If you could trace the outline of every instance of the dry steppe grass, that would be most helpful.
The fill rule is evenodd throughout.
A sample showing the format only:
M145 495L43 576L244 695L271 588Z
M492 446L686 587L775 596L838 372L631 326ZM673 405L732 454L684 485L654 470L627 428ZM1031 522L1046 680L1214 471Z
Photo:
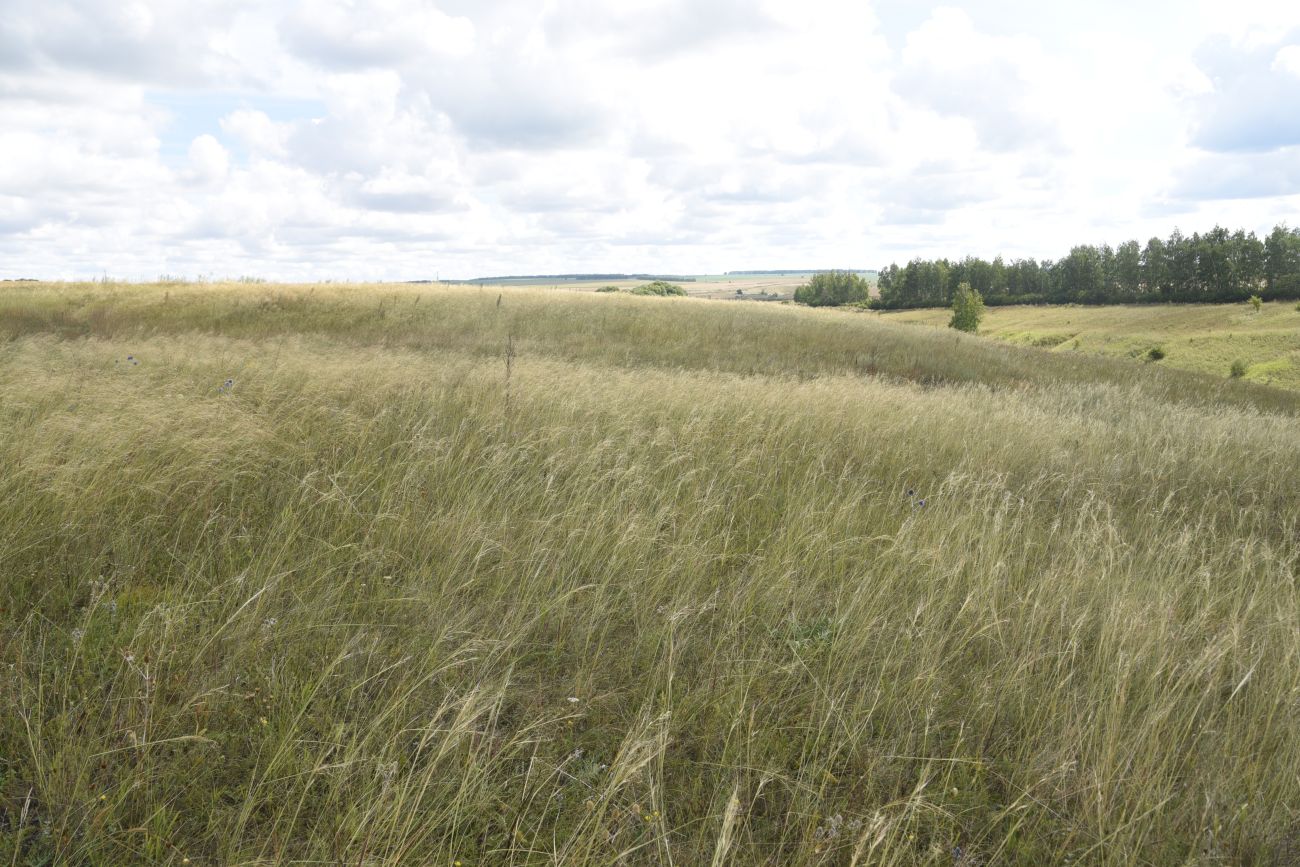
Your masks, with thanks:
M1063 355L830 311L681 299L424 287L63 284L0 288L0 833L0 863L149 864L1287 864L1300 847L1300 432L1296 394L1126 361Z

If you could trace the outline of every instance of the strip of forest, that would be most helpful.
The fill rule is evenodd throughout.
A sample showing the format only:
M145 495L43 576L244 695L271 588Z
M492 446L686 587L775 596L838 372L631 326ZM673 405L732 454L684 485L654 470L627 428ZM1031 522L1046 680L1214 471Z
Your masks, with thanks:
M991 261L971 256L958 261L914 259L900 268L896 263L880 271L877 297L871 306L886 309L949 306L960 284L969 283L989 305L1034 304L1070 304L1222 303L1247 300L1254 295L1266 300L1300 299L1300 230L1278 224L1263 240L1254 233L1220 228L1187 236L1175 229L1168 239L1152 238L1144 245L1134 240L1114 246L1079 245L1059 260L1017 259L1007 262L1000 256Z

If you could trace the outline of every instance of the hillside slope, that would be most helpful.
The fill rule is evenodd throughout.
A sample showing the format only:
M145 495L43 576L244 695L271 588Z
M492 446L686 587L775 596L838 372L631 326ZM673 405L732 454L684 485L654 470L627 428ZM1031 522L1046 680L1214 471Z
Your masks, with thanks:
M1297 394L1124 361L1057 354L839 313L683 299L379 287L66 286L0 289L0 573L0 741L0 862L151 863L719 864L1268 863L1300 849L1300 502Z
M1268 302L1257 313L1248 304L1121 306L1088 307L1072 306L1026 306L989 308L980 333L1016 344L1143 360L1151 349L1158 346L1164 353L1160 365L1225 377L1235 359L1247 364L1245 379L1300 391L1300 314L1294 302ZM949 315L946 310L916 310L885 314L886 320L946 326Z

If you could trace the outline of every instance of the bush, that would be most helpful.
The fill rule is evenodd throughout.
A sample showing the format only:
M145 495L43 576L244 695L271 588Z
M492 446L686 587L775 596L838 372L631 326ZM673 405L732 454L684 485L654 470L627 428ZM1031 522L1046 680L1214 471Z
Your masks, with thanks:
M832 270L815 273L810 279L809 283L796 289L794 300L799 303L814 307L823 306L838 306L866 301L869 296L869 282L851 271Z
M1166 352L1162 346L1152 346L1146 354L1147 359L1152 362L1163 360L1166 356Z
M1251 295L1248 300L1256 313L1260 311L1262 303L1262 299L1257 295Z
M613 285L606 285L599 288L595 291L599 293L612 293L620 291L618 287Z
M1244 377L1247 371L1247 365L1242 359L1236 359L1231 364L1229 373L1232 378L1240 378Z
M686 296L687 293L679 286L661 280L657 280L630 290L632 294L636 295L657 296Z
M949 323L949 327L964 332L975 333L984 314L984 302L979 293L973 289L969 283L963 282L959 286L953 300L952 307L952 316Z

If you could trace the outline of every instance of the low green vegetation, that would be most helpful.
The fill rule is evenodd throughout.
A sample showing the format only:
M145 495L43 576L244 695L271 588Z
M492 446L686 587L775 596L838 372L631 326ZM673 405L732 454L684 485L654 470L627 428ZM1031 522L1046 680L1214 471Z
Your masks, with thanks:
M660 280L656 280L629 290L631 294L643 296L687 296L685 291L681 286Z
M808 283L797 288L794 294L794 300L798 303L814 307L847 305L865 303L869 298L870 284L866 279L851 271L833 270L813 274Z
M1258 311L1241 304L1206 305L1084 306L1033 306L989 307L980 328L980 334L1013 344L1045 348L1076 358L1081 354L1137 359L1151 358L1153 346L1162 351L1161 364L1220 377L1225 375L1234 359L1242 359L1247 365L1245 379L1300 391L1300 320L1287 302L1263 302ZM885 320L942 326L947 323L949 310L915 310L883 313Z
M1223 376L1002 343L947 330L802 307L467 287L21 284L0 289L0 860L2 864L866 865L1284 863L1300 844L1300 496L1300 395Z

